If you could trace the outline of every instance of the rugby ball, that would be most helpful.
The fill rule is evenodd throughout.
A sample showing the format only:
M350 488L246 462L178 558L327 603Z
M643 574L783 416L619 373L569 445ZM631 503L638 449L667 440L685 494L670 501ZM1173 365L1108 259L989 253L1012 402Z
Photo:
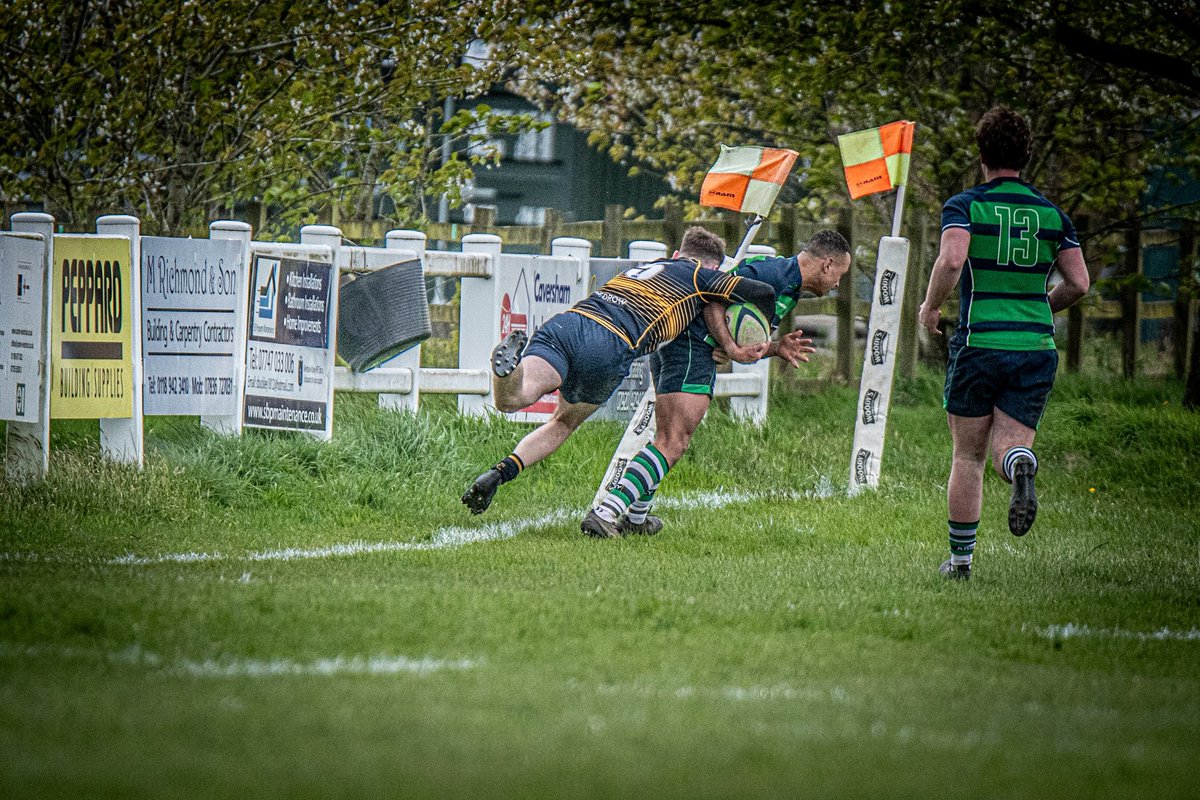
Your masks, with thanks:
M770 325L762 313L755 305L746 303L738 303L726 307L726 321L735 343L740 347L748 347L766 342L770 335Z

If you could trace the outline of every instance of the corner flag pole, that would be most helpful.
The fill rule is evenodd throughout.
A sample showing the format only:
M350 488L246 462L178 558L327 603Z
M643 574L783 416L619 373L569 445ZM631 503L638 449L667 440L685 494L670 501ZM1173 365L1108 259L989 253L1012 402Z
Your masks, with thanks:
M900 237L901 224L905 195L906 185L901 183L898 187L892 227L891 236L896 238Z
M755 214L754 218L747 222L747 230L733 258L733 261L735 265L745 258L751 244L765 218L762 214Z

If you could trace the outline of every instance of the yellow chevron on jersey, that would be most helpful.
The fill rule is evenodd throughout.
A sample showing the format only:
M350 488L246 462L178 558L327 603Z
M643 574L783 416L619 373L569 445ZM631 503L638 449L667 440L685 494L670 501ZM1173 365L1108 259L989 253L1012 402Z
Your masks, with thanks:
M729 301L741 278L704 268L694 261L678 259L651 263L617 275L572 309L617 334L634 349L647 352L681 334L707 303L716 300Z

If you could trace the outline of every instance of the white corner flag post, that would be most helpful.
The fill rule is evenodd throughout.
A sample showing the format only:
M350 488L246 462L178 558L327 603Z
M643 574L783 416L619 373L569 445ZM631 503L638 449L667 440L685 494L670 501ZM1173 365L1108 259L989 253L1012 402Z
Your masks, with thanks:
M700 205L723 208L754 215L747 223L747 230L733 258L727 258L721 266L726 272L736 266L746 254L798 156L795 151L780 148L752 147L728 147L722 144L720 156L705 178L700 194ZM617 484L630 460L654 438L656 424L656 396L652 381L637 405L593 499L592 506L598 506L612 487Z
M878 488L900 329L900 319L909 252L909 241L899 236L902 216L913 123L903 122L842 137L840 142L852 199L881 189L863 190L862 185L879 179L872 177L872 164L894 159L903 162L898 166L889 163L882 166L882 176L887 184L880 189L898 187L891 236L880 237L875 278L860 388L851 458L848 493L852 497L867 488ZM873 144L883 140L881 156L870 161L861 161L865 148L856 149L853 141L848 148L845 140L852 137L866 139L866 134L874 134ZM878 132L892 130L895 126L899 126L899 139Z

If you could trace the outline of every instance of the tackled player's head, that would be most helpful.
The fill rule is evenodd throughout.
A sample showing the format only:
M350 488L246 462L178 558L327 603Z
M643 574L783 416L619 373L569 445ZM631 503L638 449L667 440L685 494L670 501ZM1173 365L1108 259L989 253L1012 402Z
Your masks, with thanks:
M701 266L714 269L719 268L725 257L725 242L722 238L700 226L691 226L685 233L682 239L678 255L698 260Z
M987 111L976 126L975 135L982 162L987 167L993 169L1007 169L1021 171L1029 161L1032 147L1032 138L1028 123L1020 114L1003 105L997 105Z
M823 296L836 287L849 268L851 261L850 245L842 234L834 230L822 230L812 236L801 253L804 257L802 265L803 289L819 296Z

